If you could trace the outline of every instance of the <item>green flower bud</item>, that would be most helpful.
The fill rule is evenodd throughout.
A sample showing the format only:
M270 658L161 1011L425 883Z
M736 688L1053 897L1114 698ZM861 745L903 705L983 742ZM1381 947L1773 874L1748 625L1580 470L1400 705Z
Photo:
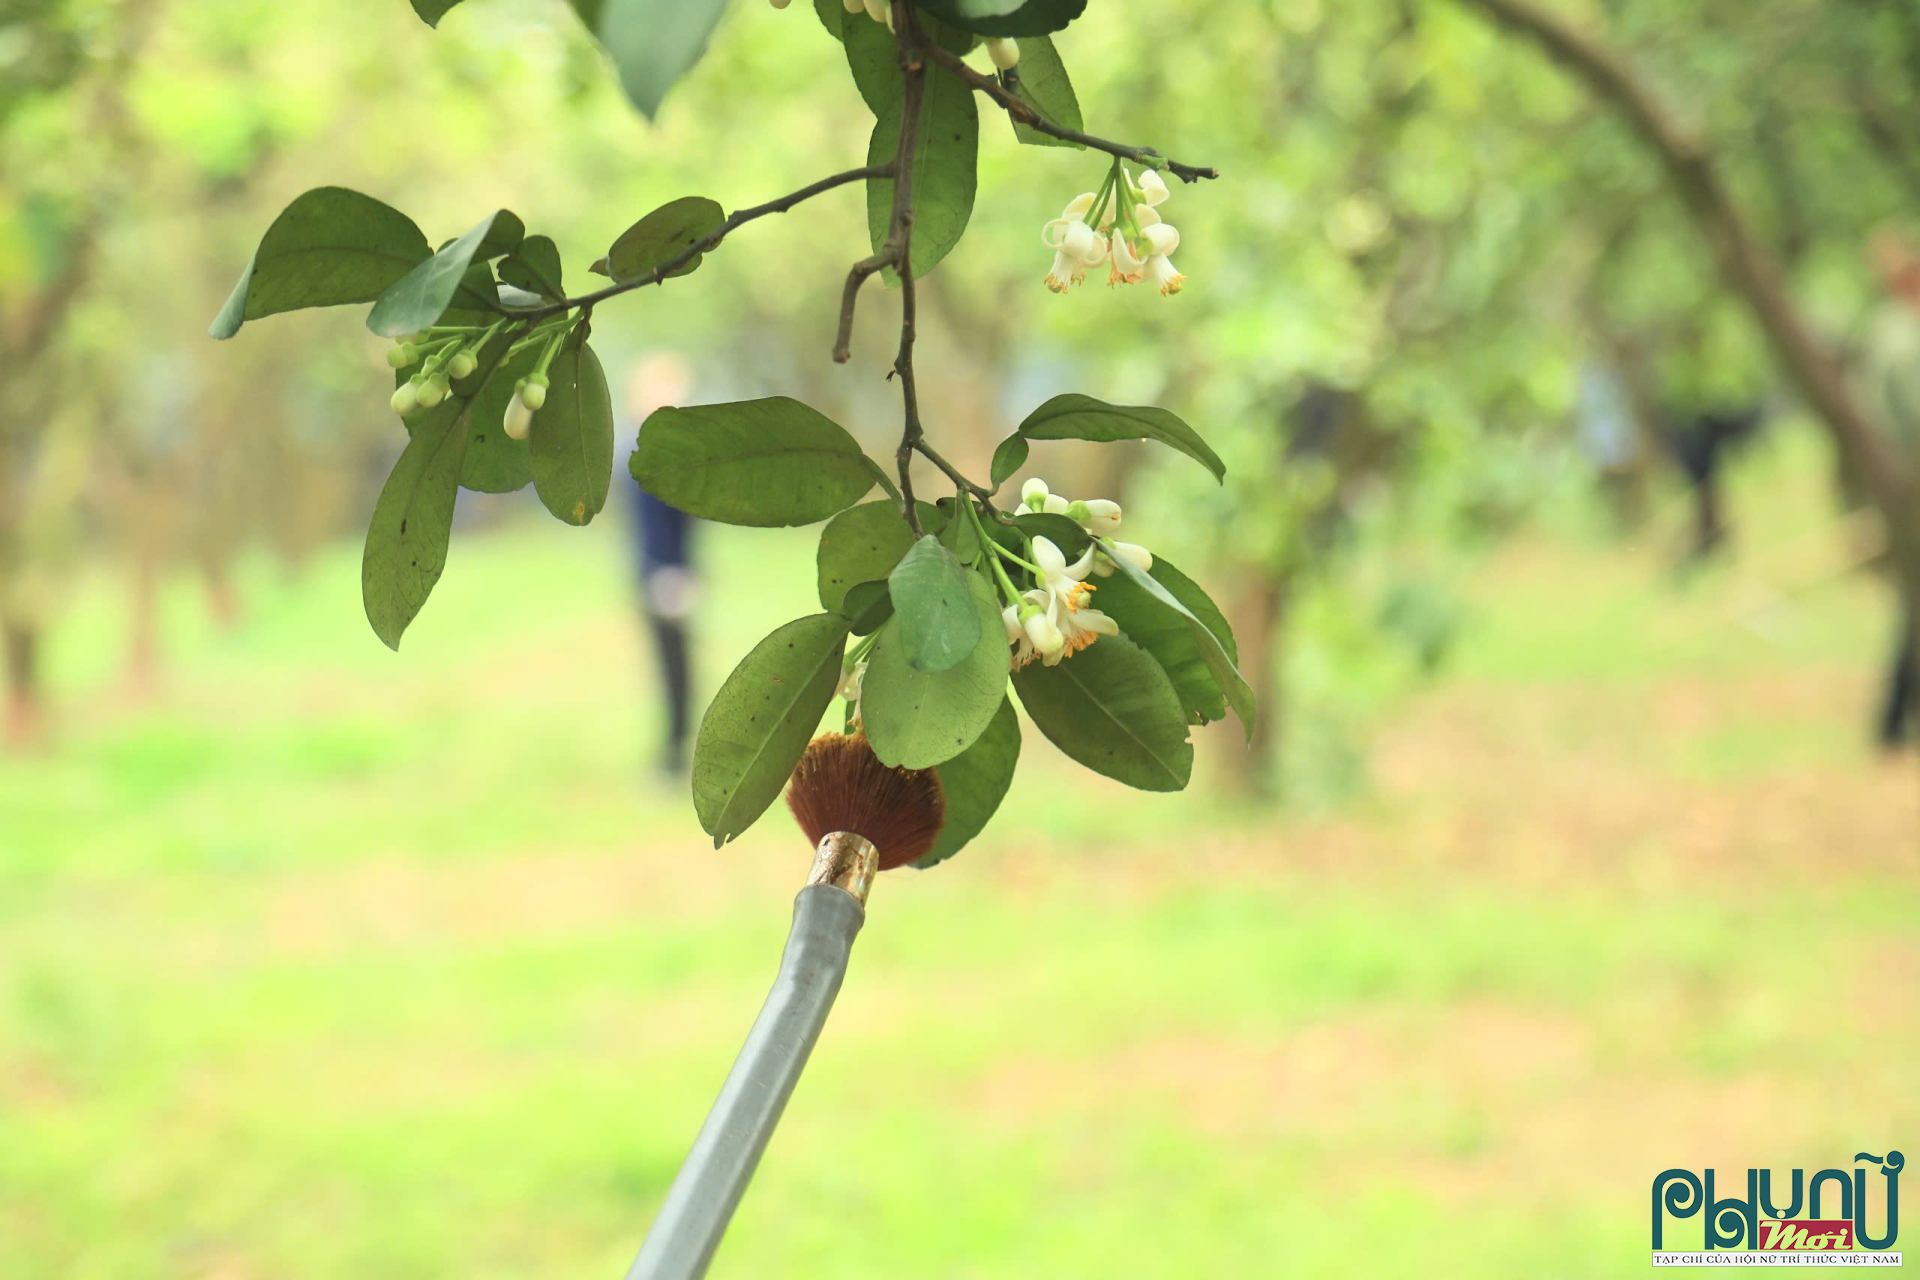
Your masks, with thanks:
M410 380L400 386L394 391L390 400L390 406L395 413L405 416L414 410L418 403L418 388L415 382Z
M519 387L519 397L530 410L537 411L544 406L547 389L547 379L539 375L530 375Z
M1092 516L1091 510L1086 501L1076 500L1068 504L1064 513L1066 517L1084 525Z
M385 356L391 368L401 369L419 360L419 350L410 342L401 342L390 348Z
M463 349L452 357L447 367L447 373L454 378L466 378L477 370L477 356L469 349Z
M433 408L443 401L449 392L449 384L444 374L436 374L421 381L417 396L419 406L426 408Z

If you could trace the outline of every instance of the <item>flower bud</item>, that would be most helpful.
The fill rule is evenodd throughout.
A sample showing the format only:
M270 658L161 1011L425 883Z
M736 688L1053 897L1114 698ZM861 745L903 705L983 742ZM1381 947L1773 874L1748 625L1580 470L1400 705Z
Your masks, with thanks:
M1078 500L1068 503L1062 514L1074 521L1084 526L1090 517L1090 508L1087 502Z
M386 354L387 363L394 369L403 368L419 360L419 351L412 343L403 341L390 348Z
M1049 514L1064 515L1070 504L1063 496L1055 494L1048 494L1042 503L1041 510Z
M1116 560L1126 563L1141 572L1150 572L1153 562L1152 555L1145 547L1127 542L1113 541L1104 548L1108 554Z
M1122 510L1118 503L1103 498L1085 502L1087 514L1084 518L1078 517L1090 533L1096 536L1109 536L1121 526Z
M533 412L522 398L520 392L516 393L505 411L503 418L503 432L510 438L516 440L525 440L529 436Z
M781 10L787 7L791 0L770 0L771 6L777 10Z
M424 408L433 408L444 400L449 390L448 380L440 373L421 380L416 395L418 404Z
M1014 39L1002 38L994 38L985 40L987 52L995 67L1002 71L1010 70L1016 66L1021 58L1018 44Z
M1023 485L1021 491L1022 502L1035 511L1041 510L1049 491L1045 481L1037 476L1029 479Z
M418 385L411 380L397 387L390 400L390 406L395 413L404 416L414 411L418 404Z
M477 357L471 349L463 349L455 354L448 363L447 372L452 378L466 378L477 370Z
M430 330L422 330L404 337L400 341L417 348L427 343L431 338Z
M1150 206L1156 206L1168 198L1170 193L1162 177L1156 170L1146 169L1140 175L1138 187L1141 193L1142 202Z
M548 384L546 379L539 375L530 375L519 386L519 397L530 411L537 411L544 406Z

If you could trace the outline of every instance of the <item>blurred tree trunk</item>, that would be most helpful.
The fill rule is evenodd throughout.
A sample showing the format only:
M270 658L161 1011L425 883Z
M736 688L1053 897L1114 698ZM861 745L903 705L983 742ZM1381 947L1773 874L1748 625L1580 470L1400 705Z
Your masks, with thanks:
M39 664L39 628L33 620L8 618L0 627L4 637L4 659L7 689L5 740L10 747L23 747L39 738L44 711Z
M1742 299L1779 360L1833 438L1843 465L1859 478L1882 517L1907 612L1920 611L1920 512L1910 458L1902 457L1880 425L1872 422L1848 387L1836 355L1820 341L1788 293L1781 271L1726 185L1703 138L1676 119L1632 65L1606 44L1530 0L1465 0L1530 39L1624 117L1658 155L1670 185L1710 247L1723 282ZM1920 637L1913 638L1915 660L1920 660Z
M1228 602L1229 621L1242 658L1242 670L1254 695L1258 711L1254 731L1244 750L1236 748L1226 753L1226 776L1231 789L1248 798L1267 798L1277 794L1278 752L1284 713L1282 704L1283 686L1278 673L1284 655L1287 609L1293 575L1289 569L1267 566L1245 566L1233 576L1238 588Z

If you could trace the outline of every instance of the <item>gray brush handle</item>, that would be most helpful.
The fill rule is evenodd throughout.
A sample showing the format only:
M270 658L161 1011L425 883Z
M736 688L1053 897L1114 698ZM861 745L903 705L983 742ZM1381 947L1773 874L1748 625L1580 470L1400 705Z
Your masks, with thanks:
M853 894L832 884L809 884L795 898L793 924L774 985L630 1269L626 1280L697 1280L704 1275L825 1022L843 980L853 941L864 921L864 905Z

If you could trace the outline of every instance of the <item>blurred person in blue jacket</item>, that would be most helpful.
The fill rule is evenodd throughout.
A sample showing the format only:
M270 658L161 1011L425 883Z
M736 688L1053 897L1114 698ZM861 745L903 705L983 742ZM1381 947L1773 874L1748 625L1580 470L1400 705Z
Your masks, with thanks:
M656 764L662 774L677 777L686 773L688 764L692 678L689 655L689 618L698 600L699 585L692 558L695 518L635 486L632 511L641 610L652 639L666 705L665 735ZM693 370L688 358L676 352L657 352L638 359L629 367L624 399L630 435L658 408L685 404L693 390Z

